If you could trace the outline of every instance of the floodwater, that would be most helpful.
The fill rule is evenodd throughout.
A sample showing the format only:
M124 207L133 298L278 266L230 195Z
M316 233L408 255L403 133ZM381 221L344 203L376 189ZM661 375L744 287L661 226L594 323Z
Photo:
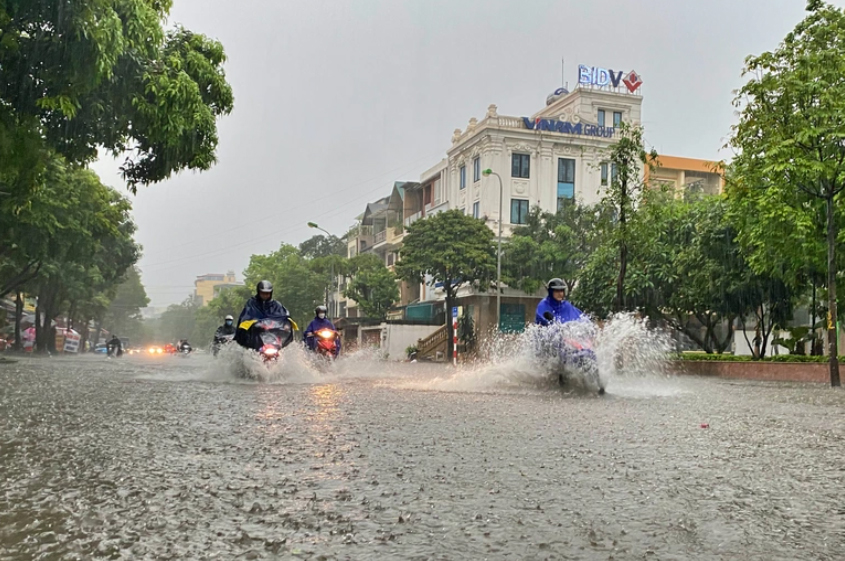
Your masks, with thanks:
M358 356L323 373L293 360L255 383L231 376L231 361L198 354L189 358L130 356L115 360L96 357L25 359L0 367L0 560L119 559L484 559L839 560L845 558L845 393L822 386L742 382L646 375L610 377L606 396L566 394L523 373L509 377L507 366L466 368L457 373L440 365L385 363L372 356Z

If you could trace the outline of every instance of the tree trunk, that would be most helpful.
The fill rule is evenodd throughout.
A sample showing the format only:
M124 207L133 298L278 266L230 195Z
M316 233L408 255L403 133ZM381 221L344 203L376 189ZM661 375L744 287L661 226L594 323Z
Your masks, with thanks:
M33 354L42 351L43 339L43 326L41 321L42 311L43 309L40 302L36 304L35 315L35 340L33 346Z
M816 280L815 273L813 273L812 280L813 285L812 290L812 297L811 320L811 332L812 334L810 355L815 357L816 353L816 306Z
M621 187L622 191L619 220L620 224L620 269L617 281L616 312L620 312L625 309L624 284L627 268L627 258L628 256L626 224L627 219L626 215L627 187L624 183Z
M827 197L827 223L828 261L827 265L828 287L828 342L830 381L832 387L840 386L837 333L836 324L838 316L837 312L836 273L836 249L837 227L834 217L834 209L833 192Z
M446 358L447 362L451 362L454 355L454 337L455 335L453 327L452 309L454 305L455 296L452 293L452 286L446 287L444 282L444 288L447 288L446 291L445 303L446 307L446 314L447 332L448 336L447 341L447 356Z
M15 315L14 336L15 340L13 348L17 351L23 350L23 346L21 329L21 325L23 313L23 300L21 292L18 290L16 293L16 306Z

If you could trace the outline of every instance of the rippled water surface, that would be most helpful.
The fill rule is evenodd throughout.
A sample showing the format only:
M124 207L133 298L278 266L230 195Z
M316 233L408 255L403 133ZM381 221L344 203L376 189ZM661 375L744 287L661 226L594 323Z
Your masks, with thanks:
M824 387L646 376L611 377L605 397L567 395L513 364L450 370L436 365L383 363L361 355L322 373L295 357L251 382L232 376L235 359L197 355L187 359L159 357L23 359L0 367L0 559L845 559L845 393Z

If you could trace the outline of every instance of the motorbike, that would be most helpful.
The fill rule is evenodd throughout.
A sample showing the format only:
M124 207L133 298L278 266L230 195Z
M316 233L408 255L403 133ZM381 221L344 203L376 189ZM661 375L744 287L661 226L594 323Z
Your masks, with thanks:
M214 357L216 358L222 347L230 343L234 340L234 332L233 334L221 335L215 335L212 346L212 352Z
M574 385L580 385L601 395L605 394L605 389L599 373L597 358L592 346L591 338L585 337L574 337L564 330L551 332L551 337L547 342L546 356L551 359L553 375L556 375L558 384L562 387L570 387ZM550 312L546 312L543 317L548 321L553 322L554 318Z
M289 318L282 321L273 319L249 320L241 323L240 328L248 331L252 348L257 351L265 363L278 360L281 351L294 340L294 331L298 326Z
M193 350L190 344L186 342L182 342L179 346L177 350L178 354L184 358L186 358L191 354Z
M122 348L114 345L108 345L107 348L107 354L108 358L118 358L122 356L123 352Z
M336 359L339 353L338 342L339 335L337 331L327 328L318 330L314 334L315 340L313 352L318 356L324 358L325 360L332 361Z

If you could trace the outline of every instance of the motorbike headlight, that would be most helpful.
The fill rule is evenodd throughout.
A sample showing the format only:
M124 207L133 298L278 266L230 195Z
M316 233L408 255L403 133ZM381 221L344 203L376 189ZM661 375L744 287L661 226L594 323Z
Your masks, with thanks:
M261 352L266 355L271 356L275 355L278 353L277 349L276 349L272 347L265 347Z
M333 336L333 332L329 330L325 329L317 332L318 336L325 339L330 338Z

